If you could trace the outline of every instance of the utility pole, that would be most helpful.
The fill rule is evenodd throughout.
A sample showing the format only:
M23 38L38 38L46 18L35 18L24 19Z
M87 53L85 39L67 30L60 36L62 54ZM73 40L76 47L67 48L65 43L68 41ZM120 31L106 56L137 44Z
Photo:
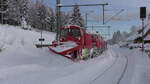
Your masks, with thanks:
M142 17L142 31L143 29L142 34L142 51L144 51L144 19Z
M60 18L61 13L61 9L60 2L61 4L60 0L56 0L56 18L57 30L56 40L58 41L60 37L60 32L61 34L60 30L61 24L61 16Z
M110 33L110 25L108 28L108 38L109 38L111 34Z
M105 16L104 15L105 14L104 11L105 11L104 8L105 5L104 4L102 5L103 15L103 24L105 24L104 21Z
M89 11L85 12L85 24L87 30L88 24L88 15L91 13L93 13L93 11Z
M85 13L85 17L86 29L87 27L87 17L88 13Z
M92 34L93 32L93 23L92 25Z

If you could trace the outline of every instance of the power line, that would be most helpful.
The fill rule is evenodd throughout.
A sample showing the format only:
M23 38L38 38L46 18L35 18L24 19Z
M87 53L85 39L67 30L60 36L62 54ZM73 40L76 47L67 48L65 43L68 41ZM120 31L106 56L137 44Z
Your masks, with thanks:
M107 26L101 25L103 26L86 26L89 27L100 28L100 27L103 28L110 28L112 26Z
M123 12L125 10L123 9L121 10L117 13L111 17L106 21L103 23L105 24L109 22L111 20L116 16Z
M105 4L79 4L71 5L67 5L57 4L57 6L62 7L68 7L81 6L98 6L102 5L100 6L106 5L110 5L107 3L103 3Z

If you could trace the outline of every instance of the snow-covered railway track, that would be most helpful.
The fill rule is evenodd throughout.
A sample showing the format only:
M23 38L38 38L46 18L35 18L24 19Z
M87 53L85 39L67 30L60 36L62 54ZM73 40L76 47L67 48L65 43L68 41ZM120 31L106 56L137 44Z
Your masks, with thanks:
M127 71L128 63L128 57L126 56L117 55L114 61L109 67L104 70L106 71L104 71L93 79L89 84L96 84L103 83L105 81L106 82L108 80L112 80L112 82L110 83L114 84L122 84L122 82L124 78ZM109 83L111 82L107 82Z
M128 62L128 57L126 56L124 56L126 60L125 66L121 75L117 82L117 84L120 84L122 79L123 79L124 76L127 70Z
M113 63L107 68L103 71L104 72L100 74L93 79L89 84L94 84L92 83L100 78L108 71L115 65L119 57L120 56L116 56L116 57Z

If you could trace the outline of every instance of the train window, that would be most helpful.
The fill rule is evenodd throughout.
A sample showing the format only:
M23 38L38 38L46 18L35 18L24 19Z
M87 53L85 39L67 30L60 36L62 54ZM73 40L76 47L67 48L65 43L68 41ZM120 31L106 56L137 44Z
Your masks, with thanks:
M80 30L78 29L71 29L71 31L74 37L79 37L80 35Z
M80 35L80 30L78 29L63 29L61 32L61 36L64 37L65 37L69 35L75 37L79 37Z
M61 35L62 37L66 37L68 32L69 32L69 29L65 29L61 30Z

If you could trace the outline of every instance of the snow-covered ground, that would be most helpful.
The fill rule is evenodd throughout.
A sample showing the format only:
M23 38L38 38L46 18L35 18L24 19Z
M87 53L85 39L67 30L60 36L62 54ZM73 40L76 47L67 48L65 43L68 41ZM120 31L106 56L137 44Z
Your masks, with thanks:
M61 56L55 54L49 51L48 48L37 49L34 45L41 33L34 30L31 31L27 30L23 30L19 27L4 25L0 25L0 84L150 84L150 70L149 66L150 64L150 60L146 54L143 54L137 50L130 50L126 48L120 48L116 45L114 46L110 46L107 51L106 51L100 56L96 58L85 61L73 62L70 60ZM55 39L55 34L53 33L48 32L44 32L44 37L50 42Z

